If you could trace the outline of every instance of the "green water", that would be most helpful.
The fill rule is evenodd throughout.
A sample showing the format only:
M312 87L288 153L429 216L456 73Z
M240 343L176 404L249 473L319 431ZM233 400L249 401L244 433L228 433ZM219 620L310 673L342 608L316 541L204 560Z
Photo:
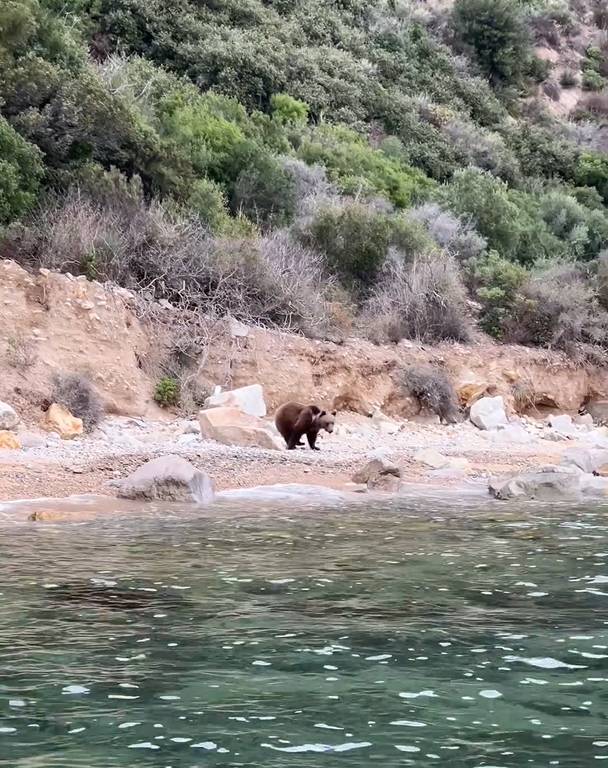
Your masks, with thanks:
M443 502L415 510L406 503L385 508L218 517L194 520L145 520L77 525L2 525L0 536L0 765L15 768L199 767L240 766L272 768L447 765L456 767L589 766L608 757L608 510L534 507L511 514L498 505L482 513Z

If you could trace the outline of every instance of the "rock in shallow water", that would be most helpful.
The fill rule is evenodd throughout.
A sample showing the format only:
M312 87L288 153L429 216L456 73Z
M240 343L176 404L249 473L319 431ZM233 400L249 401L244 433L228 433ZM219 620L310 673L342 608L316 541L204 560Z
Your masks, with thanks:
M316 486L301 484L276 484L278 485L260 486L251 488L230 490L219 492L216 497L218 501L227 500L262 502L295 502L300 503L305 502L319 504L330 504L341 503L348 499L348 495L343 492L322 486Z
M150 461L140 467L128 477L118 484L117 494L120 498L150 500L161 500L179 502L193 502L205 505L210 504L215 499L215 490L213 481L207 474L197 469L184 459L176 455L167 455Z

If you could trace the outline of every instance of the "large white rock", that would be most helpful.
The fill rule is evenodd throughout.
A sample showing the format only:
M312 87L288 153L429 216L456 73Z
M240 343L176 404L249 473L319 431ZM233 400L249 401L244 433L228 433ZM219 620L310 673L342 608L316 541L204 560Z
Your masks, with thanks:
M586 473L592 473L600 471L603 467L608 467L608 450L596 450L580 448L566 450L562 458L562 465L575 467Z
M251 385L228 391L222 391L220 387L217 387L212 395L205 400L205 408L231 407L240 409L244 413L253 416L262 418L267 415L267 410L262 386L258 384Z
M575 435L577 431L576 427L573 422L572 417L566 414L563 414L555 416L551 416L548 422L550 427L562 435L569 436Z
M442 454L434 448L427 448L417 451L414 455L415 461L422 463L433 469L440 469L450 465L450 459Z
M210 504L215 498L214 483L207 474L197 469L186 460L176 455L167 455L152 460L141 466L118 485L117 495L121 498L151 500L160 500L176 502L194 502L205 505Z
M266 426L262 419L246 414L238 408L230 407L218 407L199 411L199 421L202 437L227 445L249 447L256 447L273 450L281 450L282 446L281 442Z
M553 468L549 471L543 471L526 473L505 479L491 480L489 487L490 494L500 500L524 499L545 500L556 500L564 498L571 498L580 495L582 490L581 475L575 471L559 471L559 468Z
M14 409L9 404L0 401L0 430L12 430L19 424L19 417Z
M276 484L278 485L260 486L251 488L227 490L217 493L217 501L262 502L292 503L299 504L314 505L341 504L349 498L347 494L327 487L298 484Z
M470 409L470 419L479 429L486 430L491 430L508 424L508 420L505 409L504 401L501 395L494 397L483 397L475 402Z
M492 433L491 437L492 441L506 446L510 444L526 445L535 442L536 438L532 435L520 424L509 424Z

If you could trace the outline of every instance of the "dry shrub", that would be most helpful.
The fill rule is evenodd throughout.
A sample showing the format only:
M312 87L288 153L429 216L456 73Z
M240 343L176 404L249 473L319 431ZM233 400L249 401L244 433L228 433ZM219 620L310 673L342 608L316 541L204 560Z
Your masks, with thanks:
M561 89L559 84L554 80L547 80L542 84L542 88L545 95L553 101L559 101L561 96Z
M437 342L445 340L466 341L470 338L470 325L467 312L466 295L455 260L446 253L434 252L415 257L411 263L406 263L401 253L391 250L372 295L364 308L363 319L369 335L376 342L388 341L397 342L404 338L415 339L424 342Z
M88 431L93 429L104 417L104 409L100 398L87 377L81 374L59 373L54 377L51 401L67 408L75 417L82 419L84 428Z
M586 112L593 115L600 116L604 116L608 115L608 93L605 89L604 91L593 93L589 93L578 103L578 111Z
M436 367L427 366L423 367L414 366L403 371L401 378L402 386L419 401L421 408L425 408L439 416L442 423L454 423L458 421L460 412L457 395L453 386L443 370Z
M466 261L479 256L487 249L487 241L478 233L470 222L465 222L450 212L445 210L435 203L426 203L408 211L408 218L423 225L439 247L446 250L460 261Z
M22 332L8 338L7 343L6 359L8 364L13 368L22 372L30 368L36 363L37 357L36 343Z
M189 217L159 203L99 204L74 193L41 211L27 229L14 232L3 246L14 259L27 266L84 274L91 279L110 281L139 292L149 299L165 299L179 307L221 317L229 314L248 323L279 327L309 333L319 333L327 326L329 315L325 294L331 282L325 274L322 256L292 239L286 232L278 231L259 239L214 238L196 217Z
M505 340L531 346L539 346L563 351L573 359L581 362L586 360L605 361L608 348L608 313L600 305L595 288L576 265L567 263L554 263L533 273L521 287L511 319L505 326Z

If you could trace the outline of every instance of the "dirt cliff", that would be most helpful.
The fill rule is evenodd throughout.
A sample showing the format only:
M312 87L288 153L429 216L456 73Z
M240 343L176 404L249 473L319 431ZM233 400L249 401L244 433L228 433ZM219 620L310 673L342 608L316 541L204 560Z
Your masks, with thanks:
M585 400L608 396L608 370L594 367L579 368L558 353L501 345L485 340L469 345L444 345L428 348L409 342L383 348L355 338L342 344L311 340L293 335L256 328L242 329L236 335L228 322L215 323L199 367L198 383L209 392L216 385L235 387L257 382L263 386L270 410L289 399L318 402L366 414L378 407L389 415L416 416L420 407L400 384L404 367L431 364L444 368L465 398L485 390L504 395L508 404L519 412L536 407L575 412ZM11 261L0 262L0 357L3 373L0 383L0 398L14 405L25 419L35 421L50 393L52 378L57 371L86 373L96 386L109 413L158 417L160 412L154 402L154 360L158 360L161 332L151 321L138 319L133 296L127 291L48 271L30 274Z

